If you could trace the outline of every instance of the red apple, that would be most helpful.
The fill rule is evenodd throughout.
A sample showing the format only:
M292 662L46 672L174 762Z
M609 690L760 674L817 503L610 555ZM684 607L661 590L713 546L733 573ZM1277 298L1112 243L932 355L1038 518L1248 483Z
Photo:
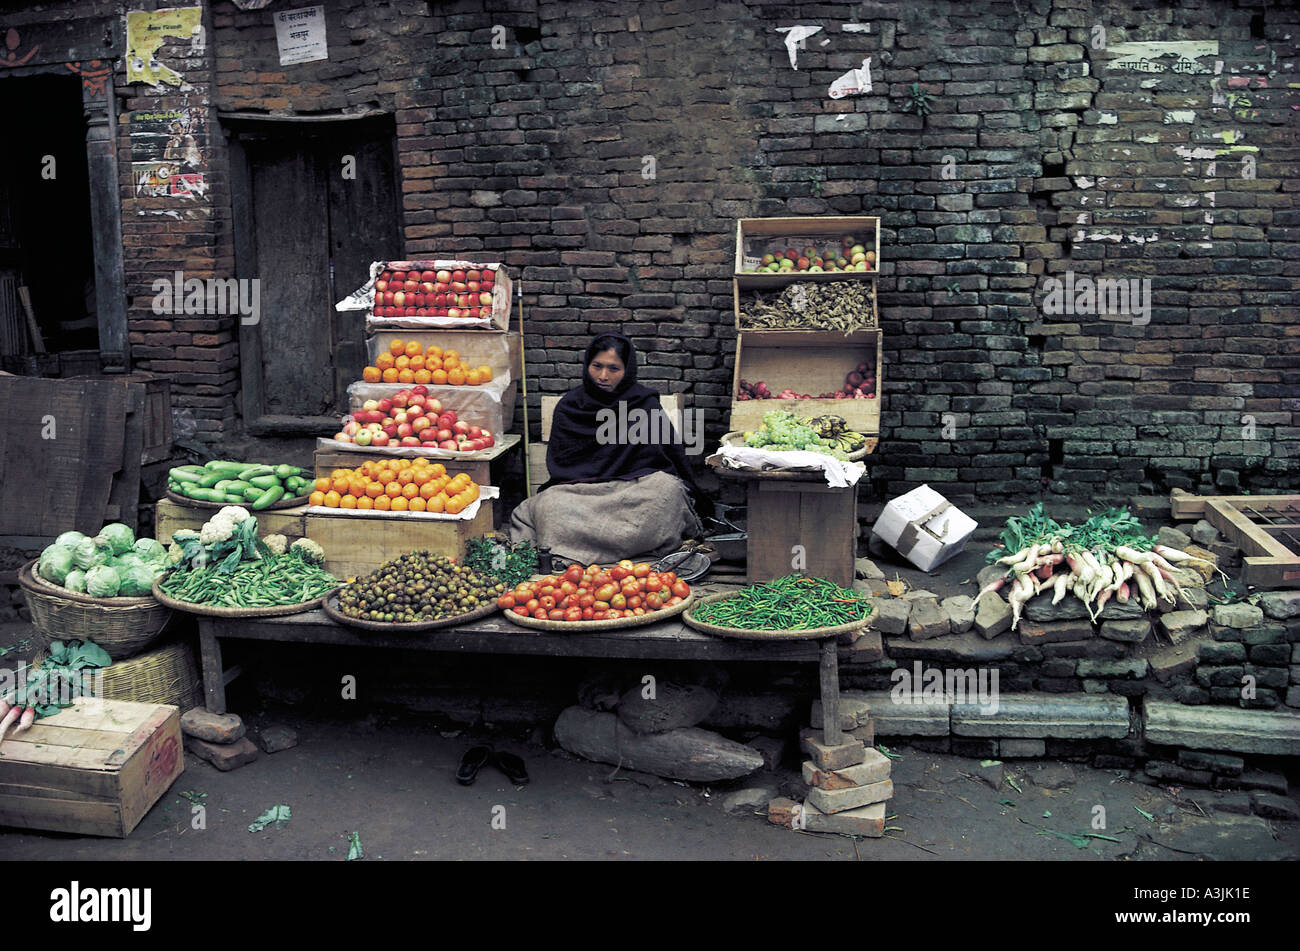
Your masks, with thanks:
M430 270L425 270L421 272L420 279L423 282L433 282L436 278L436 273Z
M408 408L417 406L422 407L426 406L427 397L424 394L413 391L408 400Z
M350 436L354 435L360 428L360 423L355 420L350 420L343 426L343 432Z
M419 436L423 444L427 446L436 446L437 443L436 432L433 428L427 428L420 432Z
M470 436L470 426L462 420L458 420L452 424L452 428L453 432L459 435Z
M407 421L413 423L415 419L423 416L425 411L422 406L416 405L409 405L406 410L407 417Z
M415 292L419 290L419 282L415 280L408 280L403 283L403 290L409 293Z
M389 435L382 431L376 433L372 436L371 443L372 446L381 447L385 447L389 445L390 439Z
M406 437L413 434L414 430L411 424L407 422L400 422L397 427L397 435L400 437Z
M458 318L462 316L460 310L456 307L449 307L445 316L452 318Z
M425 405L426 413L432 416L440 415L442 411L442 405L440 401L435 398L428 398Z
M409 447L416 448L420 447L421 443L419 439L413 436L408 435L401 438L400 445L404 447Z
M490 434L484 433L482 440L485 444L485 448L489 448L493 446L495 442L494 438Z
M437 281L445 283L450 282L452 279L451 272L447 270L443 269L437 271L435 276Z
M393 405L398 408L403 408L408 404L411 391L405 388L396 392L392 398Z
M383 432L391 439L397 438L398 434L398 425L395 423L388 423L383 426Z
M432 423L427 416L419 416L412 423L412 431L415 433L419 433L431 427Z
M458 418L454 411L450 410L446 410L438 415L438 423L440 427L450 429Z
M436 293L434 296L434 302L436 307L444 307L447 303L447 295L444 293Z
M445 428L439 428L436 433L439 441L452 441L454 434L450 429L443 427Z
M466 272L466 279L469 281L479 281L481 277L482 272L476 269L471 269Z
M448 450L455 451L457 450L457 446L455 442L451 440L446 440L438 442L438 448Z
M478 299L481 306L487 307L491 306L493 299L491 292L481 292Z
M483 432L481 428L477 426L470 426L468 430L468 434L471 439L477 439L482 437Z
M390 280L394 280L400 283L405 281L407 276L405 271L393 271L390 275Z
M453 282L464 282L466 279L465 271L458 269L452 272L450 279Z
M399 291L394 294L392 303L396 307L401 308L405 306L407 296L405 292Z
M393 407L393 403L391 399L387 397L384 397L377 401L378 405L373 407L383 413L388 413Z
M388 288L389 282L386 280L377 280L375 286L375 290L378 292L385 292Z
M340 432L334 435L334 440L347 443L352 443L352 438L344 432Z

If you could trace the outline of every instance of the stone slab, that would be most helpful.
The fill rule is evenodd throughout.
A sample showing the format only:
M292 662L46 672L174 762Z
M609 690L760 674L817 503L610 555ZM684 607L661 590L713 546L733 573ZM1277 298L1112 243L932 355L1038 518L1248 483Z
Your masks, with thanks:
M873 623L876 630L887 635L901 635L907 631L908 621L912 608L911 602L891 598L877 601L877 613Z
M863 693L872 709L872 718L876 733L881 736L947 736L950 732L949 716L950 704L945 700L934 700L918 703L896 702L890 691L868 691Z
M1005 600L997 592L989 592L982 596L977 603L974 629L984 638L991 639L1011 629L1012 610Z
M1162 631L1169 640L1175 644L1180 644L1194 636L1204 628L1208 620L1206 612L1201 609L1172 611L1162 614L1159 621Z
M884 832L887 809L886 803L878 803L830 815L822 812L809 800L803 804L804 811L804 828L808 831L872 837L882 837Z
M182 731L185 735L216 744L233 744L246 734L246 727L241 718L233 714L214 714L201 707L196 707L187 711L182 715L180 723Z
M252 762L258 758L259 754L256 746L244 736L231 744L218 744L199 739L193 736L185 736L185 749L223 771L230 771Z
M893 796L893 785L891 780L886 780L849 788L832 790L816 787L810 788L806 801L812 804L822 813L833 814L887 801Z
M1246 710L1227 707L1190 706L1153 700L1144 705L1144 732L1148 742L1194 749L1222 750L1231 752L1289 756L1300 755L1300 714L1280 711Z
M1016 694L999 696L996 712L982 712L979 704L953 703L951 715L951 726L953 735L1031 738L1082 739L1127 737L1129 730L1129 705L1123 697L1113 696Z
M970 630L974 623L975 617L975 602L967 595L957 595L943 599L940 603L940 607L948 617L951 634L962 634Z
M1072 594L1067 595L1055 605L1051 604L1053 595L1049 589L1029 599L1025 604L1023 610L1023 617L1031 621L1040 622L1048 622L1088 618L1089 614L1087 607L1080 599Z
M1248 603L1235 603L1231 604L1216 605L1213 610L1213 617L1216 624L1243 630L1259 624L1263 622L1264 614L1261 608Z
M1282 620L1300 617L1300 591L1275 591L1263 593L1259 600L1259 605L1265 615L1271 619Z
M938 664L975 665L996 663L1014 658L1020 647L1010 638L992 642L979 636L972 630L962 634L949 634L919 642L904 638L891 638L886 641L886 652L891 659L900 663L908 661L925 661Z
M891 759L872 747L866 750L866 759L861 763L838 770L824 770L811 760L802 763L802 777L805 784L815 787L832 790L879 783L890 778L892 767Z
M913 600L907 628L908 637L914 641L926 640L950 634L951 630L949 618L935 598L931 598Z
M1007 759L1022 758L1033 758L1045 756L1046 751L1045 741L1041 739L1015 738L1001 738L998 743L998 752L1000 756Z
M1022 618L1017 631L1021 644L1035 646L1045 644L1080 640L1090 638L1093 633L1092 624L1086 618L1048 622L1028 621Z
M858 697L846 696L843 691L839 699L840 729L846 731L850 731L869 722L871 718L870 704ZM812 702L810 726L820 729L823 725L823 707L820 698Z
M1139 644L1146 640L1152 630L1152 626L1149 620L1143 618L1128 620L1103 620L1097 629L1100 637L1110 640L1127 643Z
M864 762L867 756L864 745L860 740L851 739L847 742L834 746L829 746L824 743L821 730L801 730L801 748L822 770L838 770Z

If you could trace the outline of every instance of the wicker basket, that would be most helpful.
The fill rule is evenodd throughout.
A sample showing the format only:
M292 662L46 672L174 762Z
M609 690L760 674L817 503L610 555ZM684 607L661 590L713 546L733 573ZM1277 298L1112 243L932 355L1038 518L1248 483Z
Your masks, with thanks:
M145 703L177 705L182 712L202 704L202 690L193 651L188 643L182 640L172 642L128 660L116 661L103 671L102 689L97 689L96 695L107 699ZM33 658L32 667L38 667L48 656L48 651L43 649Z
M101 599L61 589L37 579L34 574L36 563L35 559L20 570L19 578L31 615L33 625L43 645L57 639L91 640L106 650L115 661L133 657L155 640L162 632L172 614L171 610L153 598ZM113 600L122 600L124 604L114 604Z

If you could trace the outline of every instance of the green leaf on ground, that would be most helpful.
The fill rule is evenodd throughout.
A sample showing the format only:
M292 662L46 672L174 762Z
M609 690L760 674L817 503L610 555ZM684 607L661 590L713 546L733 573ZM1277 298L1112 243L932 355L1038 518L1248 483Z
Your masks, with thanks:
M1042 817L1045 818L1051 818L1051 814L1050 810L1045 810L1043 813Z
M1007 775L1006 780L1018 793L1023 793L1023 790L1018 784L1013 777Z
M1150 822L1156 822L1154 815L1143 810L1135 805L1134 808L1146 819Z
M287 805L276 805L267 810L249 825L248 829L250 833L260 832L269 825L274 824L276 829L283 829L291 819L291 808Z
M364 855L360 838L359 832L351 832L349 835L349 848L346 860L349 861L362 859Z
M1003 799L999 800L999 804L1015 808L1019 805L1017 803L1009 799Z
M896 759L903 758L901 754L894 753L883 745L878 745L877 748L882 754L892 759Z

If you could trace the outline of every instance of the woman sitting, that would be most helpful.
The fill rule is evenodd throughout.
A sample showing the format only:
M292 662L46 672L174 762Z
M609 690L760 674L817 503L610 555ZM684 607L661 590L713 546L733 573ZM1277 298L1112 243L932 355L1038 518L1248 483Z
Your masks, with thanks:
M556 405L547 454L548 482L513 512L509 532L513 541L526 540L551 549L554 554L586 563L605 563L626 558L651 558L676 550L684 538L697 537L704 531L696 512L712 515L713 503L702 493L689 469L681 438L664 413L657 393L637 383L636 354L630 339L612 332L596 337L586 349L582 384L569 391Z

